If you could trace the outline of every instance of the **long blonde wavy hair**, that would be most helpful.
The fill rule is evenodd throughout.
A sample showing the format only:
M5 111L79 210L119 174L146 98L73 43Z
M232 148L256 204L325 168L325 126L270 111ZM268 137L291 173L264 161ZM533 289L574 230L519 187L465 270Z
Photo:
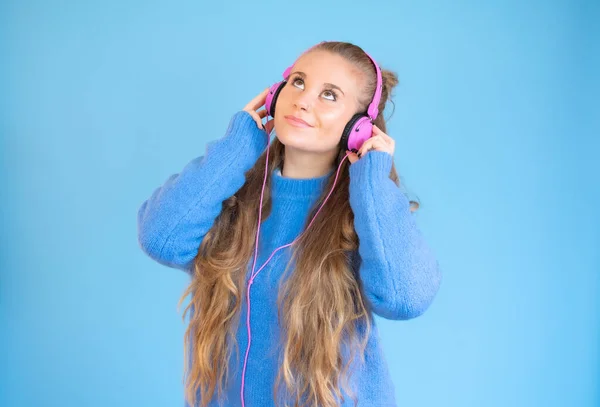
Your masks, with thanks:
M349 161L345 159L334 190L309 230L292 246L293 252L285 270L289 269L292 259L296 264L292 274L279 289L277 300L283 358L273 389L274 402L279 406L278 390L283 380L297 407L311 406L328 407L338 406L338 400L342 398L342 386L356 403L355 395L349 387L348 368L357 355L364 363L364 352L371 328L371 312L367 307L357 273L352 266L352 255L358 248L358 238L354 228L354 217L349 202ZM201 407L205 407L213 397L216 387L220 400L229 375L228 362L232 350L228 343L233 344L239 353L235 335L238 328L241 306L245 300L246 269L254 249L261 192L266 162L266 150L245 174L246 182L235 194L223 202L222 211L203 239L194 262L192 281L180 299L178 308L190 293L191 299L183 314L184 322L188 310L192 310L184 341L184 369L185 397L191 406L196 406L199 391ZM359 46L345 42L324 42L310 51L325 50L343 57L356 66L368 80L360 101L361 111L365 111L375 91L376 77L373 63ZM378 117L373 123L386 133L384 109L393 89L398 83L397 74L381 68L383 85ZM282 166L285 146L275 137L269 148L269 174ZM335 170L327 181L322 195L318 198L307 219L306 227L332 188L335 175ZM272 206L270 191L271 180L268 176L263 199L262 222L269 216ZM389 177L400 187L398 176L393 162ZM345 149L340 148L334 164L336 169L345 155ZM343 366L343 348L353 351ZM411 201L411 211L420 207L417 202Z

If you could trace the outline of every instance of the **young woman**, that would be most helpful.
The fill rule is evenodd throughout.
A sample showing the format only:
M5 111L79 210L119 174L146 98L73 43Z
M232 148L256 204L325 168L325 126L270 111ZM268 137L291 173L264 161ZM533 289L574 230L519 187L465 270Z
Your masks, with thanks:
M141 205L138 215L139 242L145 253L162 264L188 271L192 279L179 304L190 294L190 320L184 340L186 406L395 406L394 388L380 344L373 313L387 319L404 320L419 316L431 305L441 282L440 266L417 226L412 211L419 207L402 192L393 161L395 141L387 134L383 111L398 77L391 71L381 70L371 56L354 44L343 42L323 42L307 50L284 74L284 80L264 90L232 117L224 137L208 144L205 154L190 161L180 173L172 175ZM272 129L277 137L269 141Z

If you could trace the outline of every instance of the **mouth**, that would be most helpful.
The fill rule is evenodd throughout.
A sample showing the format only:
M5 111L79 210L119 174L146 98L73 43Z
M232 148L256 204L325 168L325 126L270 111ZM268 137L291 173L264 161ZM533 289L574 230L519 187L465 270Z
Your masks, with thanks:
M313 127L304 121L292 115L287 115L283 117L285 118L287 122L296 127L304 128L308 128Z

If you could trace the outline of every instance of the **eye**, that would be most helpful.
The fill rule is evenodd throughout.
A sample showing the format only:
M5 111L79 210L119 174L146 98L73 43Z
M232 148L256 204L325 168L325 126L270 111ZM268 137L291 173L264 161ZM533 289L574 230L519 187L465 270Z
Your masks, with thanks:
M326 100L335 101L337 100L337 93L331 89L323 90L323 94L329 94L330 96L331 97L326 97ZM295 76L290 83L295 86L299 81L303 84L305 83L304 82L302 78L298 76Z
M329 93L332 97L333 98L327 100L331 100L333 101L337 100L337 96L336 93L331 90L325 90L324 93Z
M302 82L303 84L303 79L299 77L295 77L292 81L291 83L295 86L298 81Z

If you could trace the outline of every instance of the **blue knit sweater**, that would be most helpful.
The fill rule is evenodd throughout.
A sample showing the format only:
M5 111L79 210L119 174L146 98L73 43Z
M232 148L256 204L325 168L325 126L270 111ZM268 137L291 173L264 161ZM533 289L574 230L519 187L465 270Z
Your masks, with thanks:
M442 279L439 264L418 228L406 197L389 177L393 157L386 152L371 150L350 166L349 201L354 214L354 222L360 245L354 263L371 312L386 319L405 320L420 316L433 301ZM161 264L191 273L193 262L203 237L211 227L222 209L222 202L241 188L245 181L245 172L252 168L267 146L267 137L247 112L241 110L232 117L224 137L208 143L205 155L193 159L178 173L172 175L143 202L138 212L138 237L140 246L148 256ZM251 346L245 374L244 393L245 407L274 406L272 391L278 369L275 339L279 337L276 302L278 280L291 254L290 247L278 251L257 276L251 288ZM280 170L272 173L272 212L261 226L259 252L255 271L261 267L276 248L291 242L302 232L310 210L323 190L330 173L319 178L297 179L282 176ZM377 326L374 319L365 355L365 365L355 370L350 382L361 407L396 406L394 386L381 348ZM246 322L247 305L244 300L237 335L239 359L231 367L233 373L223 406L240 406L241 375L248 342ZM354 405L344 392L345 401L342 406ZM248 266L248 274L252 271L252 258ZM211 405L219 405L214 398Z

